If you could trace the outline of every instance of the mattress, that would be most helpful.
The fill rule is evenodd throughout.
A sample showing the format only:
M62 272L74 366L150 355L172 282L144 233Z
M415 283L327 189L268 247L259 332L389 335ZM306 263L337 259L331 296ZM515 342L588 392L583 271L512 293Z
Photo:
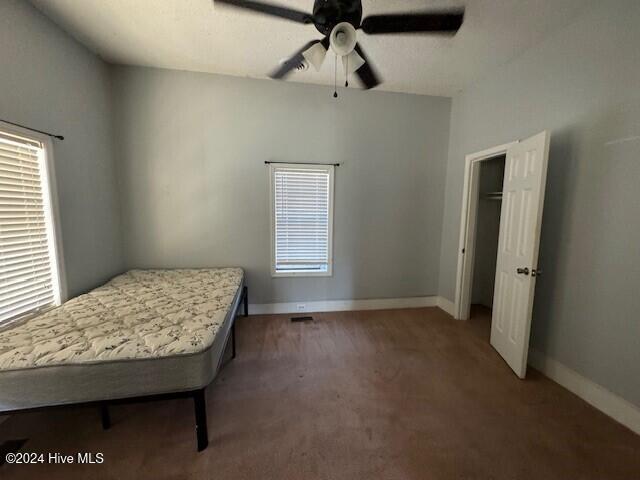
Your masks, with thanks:
M114 278L105 285L69 301L59 307L0 332L0 412L55 405L124 398L199 389L211 383L217 372L226 342L242 294L243 272L238 268L217 268L211 269L133 270Z

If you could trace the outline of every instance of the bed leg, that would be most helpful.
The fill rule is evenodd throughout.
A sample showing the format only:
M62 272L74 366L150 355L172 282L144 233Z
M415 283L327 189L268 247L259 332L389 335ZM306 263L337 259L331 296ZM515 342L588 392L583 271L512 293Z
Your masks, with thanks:
M249 313L248 312L248 288L249 287L245 286L243 288L243 296L244 312L244 316L247 317Z
M235 323L235 319L231 327L231 331L232 351L231 357L233 360L236 356L236 342Z
M101 404L100 408L101 412L101 419L103 430L107 430L110 429L111 425L110 413L109 412L108 406L105 402L105 404Z
M205 389L194 391L193 395L195 411L197 446L198 453L206 449L208 445L208 436L206 412L206 404Z

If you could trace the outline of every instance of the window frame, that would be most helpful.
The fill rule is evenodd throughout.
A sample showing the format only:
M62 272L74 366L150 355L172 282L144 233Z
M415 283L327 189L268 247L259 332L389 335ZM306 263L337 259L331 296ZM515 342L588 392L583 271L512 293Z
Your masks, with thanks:
M306 163L270 163L269 168L270 197L269 197L271 217L270 227L271 247L271 277L276 278L299 277L331 277L333 274L333 247L334 215L334 192L335 166L333 165ZM329 175L328 214L329 215L328 226L328 252L327 271L323 272L309 271L276 271L275 204L275 173L277 169L285 169L287 168L296 169L319 170L326 170Z
M42 170L41 175L42 181L43 199L45 203L45 216L48 209L50 223L47 227L47 234L51 236L51 245L49 245L49 253L51 257L54 297L54 305L22 314L10 319L0 322L0 329L17 321L35 316L60 305L67 301L68 295L59 210L55 165L52 139L47 135L1 121L0 122L0 131L19 136L41 143L43 148Z

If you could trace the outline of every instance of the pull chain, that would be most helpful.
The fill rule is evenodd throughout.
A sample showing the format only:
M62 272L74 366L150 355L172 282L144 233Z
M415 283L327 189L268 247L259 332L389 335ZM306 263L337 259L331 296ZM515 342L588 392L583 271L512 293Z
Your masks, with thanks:
M348 87L349 85L348 81L349 69L348 67L349 63L349 58L347 55L346 59L345 78L345 87Z
M337 88L337 53L335 57L334 68L334 92L333 97L336 98L338 97Z

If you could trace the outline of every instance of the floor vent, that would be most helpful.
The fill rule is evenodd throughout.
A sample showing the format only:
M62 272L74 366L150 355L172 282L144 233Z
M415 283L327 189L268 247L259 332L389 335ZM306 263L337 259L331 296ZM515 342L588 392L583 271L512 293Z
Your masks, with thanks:
M12 453L17 453L21 448L27 441L27 439L21 439L19 440L12 440L6 441L0 445L0 466L2 466L5 462L7 454Z
M313 317L311 316L302 316L298 317L291 317L291 321L294 322L308 322L313 321Z

